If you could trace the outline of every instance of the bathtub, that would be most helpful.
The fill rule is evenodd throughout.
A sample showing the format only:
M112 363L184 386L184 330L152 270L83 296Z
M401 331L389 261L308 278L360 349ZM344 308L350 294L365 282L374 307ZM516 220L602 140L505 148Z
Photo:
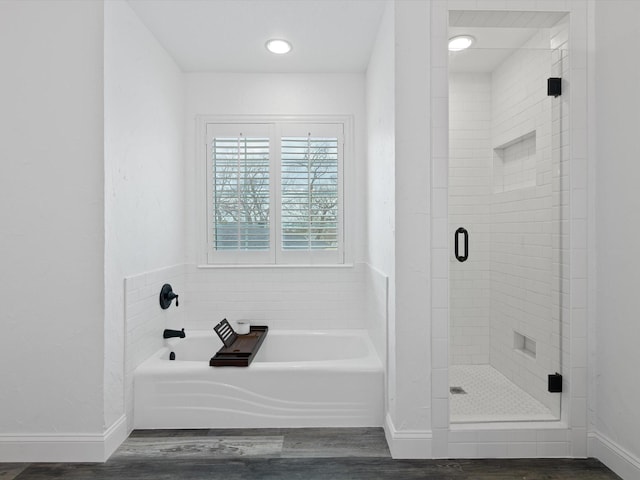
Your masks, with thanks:
M249 367L210 367L208 361L223 344L212 331L187 331L186 339L170 339L166 346L144 362L134 371L134 427L140 429L311 427L359 427L382 426L383 417L383 367L365 330L344 330L324 331L270 330L260 350ZM175 360L169 360L170 351L175 353Z

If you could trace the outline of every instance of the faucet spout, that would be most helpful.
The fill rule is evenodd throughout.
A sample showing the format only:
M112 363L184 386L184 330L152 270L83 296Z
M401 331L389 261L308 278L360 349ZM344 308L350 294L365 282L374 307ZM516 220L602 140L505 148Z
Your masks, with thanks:
M163 337L164 339L173 338L185 338L186 336L185 332L183 327L181 330L177 330L165 329L163 333Z

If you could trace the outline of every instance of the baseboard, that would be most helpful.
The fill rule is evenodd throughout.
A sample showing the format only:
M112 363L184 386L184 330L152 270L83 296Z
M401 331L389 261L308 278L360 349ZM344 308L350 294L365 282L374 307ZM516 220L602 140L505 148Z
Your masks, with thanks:
M597 458L599 460L625 480L634 480L640 478L640 458L632 454L610 439L599 432L590 432L588 435L588 452L589 456Z
M105 462L108 458L127 437L125 416L122 416L102 434L64 434L52 435L48 434L40 435L36 434L16 435L0 435L0 463L5 462L9 463L36 462Z
M393 459L428 459L432 458L432 431L397 431L389 414L386 415L384 427L385 436Z
M130 432L127 427L126 415L123 415L108 428L104 435L104 458L102 461L108 460L109 458L126 439Z

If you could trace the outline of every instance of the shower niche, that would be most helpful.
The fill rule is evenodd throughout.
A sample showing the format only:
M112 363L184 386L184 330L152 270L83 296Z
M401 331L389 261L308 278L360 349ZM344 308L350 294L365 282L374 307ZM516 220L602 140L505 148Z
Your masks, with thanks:
M497 194L508 191L533 187L536 185L537 172L536 155L536 132L535 130L505 144L493 148L493 192Z
M449 52L449 195L450 269L449 339L450 422L457 423L527 421L554 421L560 418L561 394L548 391L548 375L562 371L562 289L566 287L567 230L565 224L568 201L562 190L568 172L565 155L568 121L562 112L566 97L548 95L547 80L552 77L568 78L568 19L565 14L548 12L450 11L448 37L469 36L474 40L469 49ZM466 262L459 262L454 251L455 232L461 227L468 231L468 249Z

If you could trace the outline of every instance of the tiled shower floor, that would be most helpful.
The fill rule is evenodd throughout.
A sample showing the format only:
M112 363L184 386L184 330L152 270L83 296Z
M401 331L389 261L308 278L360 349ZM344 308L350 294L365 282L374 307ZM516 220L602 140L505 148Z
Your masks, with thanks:
M450 394L450 422L455 423L478 422L513 421L542 421L557 420L548 408L514 384L494 368L488 365L452 365L449 370L449 387L461 387L467 394Z

